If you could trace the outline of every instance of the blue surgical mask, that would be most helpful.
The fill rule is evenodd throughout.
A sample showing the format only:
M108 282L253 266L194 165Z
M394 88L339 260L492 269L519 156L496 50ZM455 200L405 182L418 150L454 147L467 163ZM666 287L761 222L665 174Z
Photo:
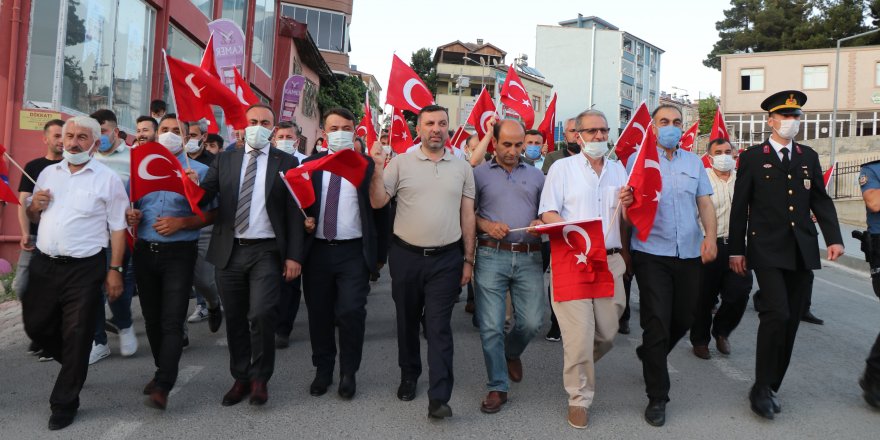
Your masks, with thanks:
M681 128L671 125L658 128L658 142L663 148L670 149L676 148L679 143L682 136L682 132Z
M100 140L100 144L98 148L99 152L105 152L109 151L112 147L113 146L110 140L108 135L101 135Z
M527 145L525 151L525 157L530 160L538 160L541 156L541 145Z

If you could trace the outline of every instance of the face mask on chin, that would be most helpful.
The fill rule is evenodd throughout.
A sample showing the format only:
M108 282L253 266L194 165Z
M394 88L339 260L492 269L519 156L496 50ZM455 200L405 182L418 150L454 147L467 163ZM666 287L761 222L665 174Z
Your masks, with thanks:
M92 148L89 149L78 153L74 153L70 152L65 148L62 153L63 158L67 160L71 164L77 166L82 165L88 162L92 158L91 152Z
M574 142L568 142L567 144L567 148L569 152L573 154L577 154L581 152L581 147L578 143Z

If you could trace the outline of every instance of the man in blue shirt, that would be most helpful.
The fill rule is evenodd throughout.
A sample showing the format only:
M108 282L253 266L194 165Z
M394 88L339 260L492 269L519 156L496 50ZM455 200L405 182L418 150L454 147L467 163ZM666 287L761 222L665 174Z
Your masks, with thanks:
M134 204L134 208L127 211L127 220L131 226L137 225L137 237L133 258L137 267L136 278L140 301L147 334L156 367L154 376L144 389L144 394L149 395L148 404L153 407L164 410L167 404L168 394L176 381L184 336L183 330L198 251L199 230L207 223L194 214L186 198L178 193L166 191L157 191L148 194ZM184 168L191 168L203 180L209 168L195 160L186 161L178 119L165 117L159 127L159 142L175 155ZM206 217L211 216L212 212L206 212Z
M665 422L665 410L670 384L667 363L668 354L691 327L698 298L701 267L703 263L713 261L716 256L716 217L711 199L712 189L701 160L693 153L677 148L681 137L682 114L676 106L660 105L652 114L654 130L658 140L659 166L662 178L662 189L652 230L646 241L639 240L634 227L631 243L633 267L640 291L640 321L643 331L643 340L636 353L643 364L643 372L649 404L645 412L645 421L654 426L662 426ZM636 160L634 154L629 163L630 169ZM705 238L700 227L701 222L705 231Z

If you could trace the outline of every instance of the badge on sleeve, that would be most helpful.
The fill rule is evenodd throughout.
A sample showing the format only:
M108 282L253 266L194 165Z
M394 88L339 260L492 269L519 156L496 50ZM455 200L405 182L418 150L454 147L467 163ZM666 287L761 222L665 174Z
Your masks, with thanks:
M806 190L810 190L811 188L811 180L809 179L804 179L804 187Z
M858 182L859 181L860 186L864 186L868 182L868 178L867 175L863 174L860 174L859 178Z

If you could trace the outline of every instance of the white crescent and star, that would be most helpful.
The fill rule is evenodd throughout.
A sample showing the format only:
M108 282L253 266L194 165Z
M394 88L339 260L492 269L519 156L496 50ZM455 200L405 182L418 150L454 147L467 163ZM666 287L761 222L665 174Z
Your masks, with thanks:
M159 180L171 177L171 175L161 176L156 176L149 173L148 168L149 164L154 160L159 159L165 160L166 162L171 163L167 158L161 155L157 154L149 154L141 161L138 170L138 175L144 180Z
M518 88L522 91L525 96L528 96L528 94L525 90L523 86L519 83L515 81L511 81L510 83L510 87L514 87Z
M659 162L649 159L645 158L645 168L654 168L658 170L659 171L660 170L660 166Z
M197 98L201 98L201 91L205 89L206 87L199 88L194 84L193 79L195 74L191 73L185 77L185 82L190 88L192 92Z
M480 118L479 123L485 133L487 131L486 122L491 116L495 114L495 112L493 111L485 111L481 114Z
M410 106L420 111L422 107L415 103L412 97L412 92L413 88L417 85L422 88L427 92L428 91L423 84L421 84L419 80L415 78L410 78L412 79L407 80L403 87L403 92L404 98Z
M632 127L640 131L644 137L646 133L646 130L644 126L642 126L639 122L635 122L634 120Z
M587 265L587 255L591 249L591 241L587 232L579 226L575 225L565 225L562 230L562 235L566 243L570 248L575 249L570 242L568 237L570 233L574 232L582 236L585 242L585 250L580 254L574 255L577 259L576 265L581 264Z

